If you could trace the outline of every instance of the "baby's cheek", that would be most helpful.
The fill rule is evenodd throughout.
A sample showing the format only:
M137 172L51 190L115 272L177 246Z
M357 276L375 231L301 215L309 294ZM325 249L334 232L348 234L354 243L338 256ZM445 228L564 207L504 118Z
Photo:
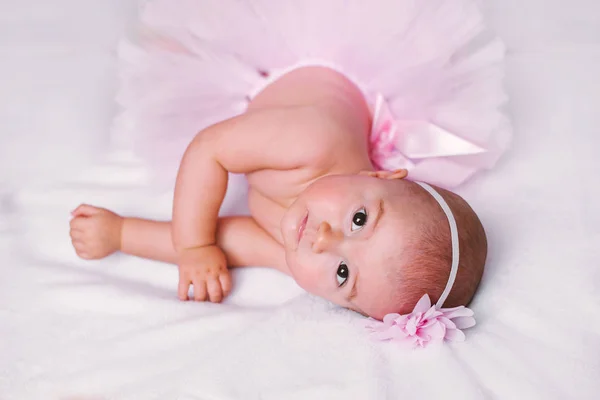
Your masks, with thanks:
M321 295L319 288L319 284L321 279L318 266L307 260L297 259L294 262L290 269L293 277L298 285L302 287L305 290L316 295Z
M314 272L309 269L299 265L296 268L293 275L295 280L298 284L300 286L305 290L314 294L315 294L316 282L314 275Z

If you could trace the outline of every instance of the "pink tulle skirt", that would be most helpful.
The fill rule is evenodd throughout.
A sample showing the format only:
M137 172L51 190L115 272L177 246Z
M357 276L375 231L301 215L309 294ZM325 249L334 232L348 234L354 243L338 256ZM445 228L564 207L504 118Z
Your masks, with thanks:
M479 170L493 167L510 142L511 128L502 108L506 100L503 84L504 44L487 29L476 0L301 0L153 0L144 7L136 34L122 41L119 48L120 68L120 88L117 99L122 109L114 127L114 138L122 146L132 146L154 169L162 182L173 181L181 155L193 136L205 127L243 112L254 95L283 73L304 65L323 65L336 69L354 81L375 111L379 102L385 104L383 118L392 119L398 128L392 140L380 131L371 136L373 146L382 147L381 138L387 137L386 152L378 152L377 165L386 169L408 168L412 178L447 187L458 186Z

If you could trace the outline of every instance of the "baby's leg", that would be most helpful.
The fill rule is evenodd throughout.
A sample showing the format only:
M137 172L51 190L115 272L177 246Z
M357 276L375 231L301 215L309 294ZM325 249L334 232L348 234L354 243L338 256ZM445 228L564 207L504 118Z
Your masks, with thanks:
M171 223L135 218L124 218L108 210L87 205L81 205L73 213L74 217L71 223L71 236L73 245L78 255L85 259L98 259L103 258L117 251L144 258L170 263L177 264L177 254L173 246L171 236ZM263 266L274 268L287 273L283 248L250 217L227 217L219 219L217 230L217 244L224 251L230 267Z

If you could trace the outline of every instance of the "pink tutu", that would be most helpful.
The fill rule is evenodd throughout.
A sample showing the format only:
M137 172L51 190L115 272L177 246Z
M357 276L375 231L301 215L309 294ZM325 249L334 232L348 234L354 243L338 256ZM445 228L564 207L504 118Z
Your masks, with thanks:
M393 143L408 143L407 150L388 142L392 151L380 152L376 164L386 169L408 168L412 178L447 187L458 186L479 170L491 168L510 143L511 127L502 110L506 97L503 87L503 63L505 49L503 43L486 29L477 0L373 0L302 0L155 0L148 3L142 13L139 32L134 39L124 40L119 49L121 84L118 99L122 112L115 123L114 138L122 146L131 146L155 168L161 178L172 182L180 159L189 141L204 127L243 112L251 98L269 83L286 72L303 65L325 65L342 72L359 86L374 109L378 98L385 102L385 117L393 118L397 126L418 126L413 132L396 132L402 137ZM409 151L411 144L422 151Z

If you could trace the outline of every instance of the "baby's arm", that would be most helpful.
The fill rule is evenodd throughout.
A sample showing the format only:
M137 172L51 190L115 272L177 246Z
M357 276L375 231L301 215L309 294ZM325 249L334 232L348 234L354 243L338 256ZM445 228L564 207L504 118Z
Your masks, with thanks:
M319 109L308 106L284 107L254 110L212 126L199 133L188 147L181 162L176 184L173 213L172 238L180 273L179 296L186 299L190 284L202 290L206 286L211 298L230 283L225 256L216 243L218 212L226 192L228 173L248 173L264 169L291 170L307 165L319 166L312 160L320 150L329 151L329 146L320 146L324 139L332 136L324 134L324 129L334 129ZM297 151L308 147L316 148L316 151Z
M175 264L177 263L177 254L172 245L171 236L171 223L135 218L125 218L105 209L87 205L80 205L73 213L70 232L73 245L78 255L86 259L96 259L103 258L117 251L144 258ZM218 245L225 253L229 267L263 266L274 268L288 274L283 248L250 217L225 217L219 219L216 235ZM206 300L199 297L197 300Z
M289 107L287 108L263 109L250 112L212 126L199 133L186 150L181 163L176 183L173 213L173 236L174 246L177 251L211 245L215 243L215 232L218 213L227 188L227 172L240 173L248 173L263 169L291 170L303 166L312 160L305 160L306 152L293 151L315 145L313 137L317 129L322 131L325 127L321 125L324 121L313 116L320 112L310 107Z
M226 255L228 266L234 267L261 266L275 268L287 274L283 248L271 237L250 217L235 216L219 218L216 232L216 242ZM177 264L177 253L171 243L171 222L157 221L135 218L123 218L120 251L127 254L169 263Z

